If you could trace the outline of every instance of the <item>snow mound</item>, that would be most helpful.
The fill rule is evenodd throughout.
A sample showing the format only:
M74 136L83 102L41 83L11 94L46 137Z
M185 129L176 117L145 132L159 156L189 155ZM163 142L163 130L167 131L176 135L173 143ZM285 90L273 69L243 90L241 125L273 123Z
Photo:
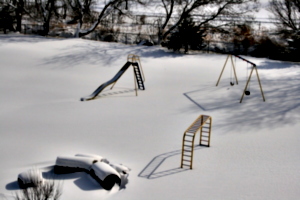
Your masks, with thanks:
M29 170L28 170L19 174L18 175L18 183L20 187L21 188L23 189L29 187L33 187L44 183L44 180L42 174L39 170L31 169Z

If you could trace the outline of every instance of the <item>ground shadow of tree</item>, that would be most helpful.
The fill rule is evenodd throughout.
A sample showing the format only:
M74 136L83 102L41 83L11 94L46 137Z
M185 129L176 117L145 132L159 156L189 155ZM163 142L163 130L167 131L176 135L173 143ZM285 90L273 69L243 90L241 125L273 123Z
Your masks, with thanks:
M283 69L287 68L296 67L298 66L299 68L299 63L294 62L280 61L267 60L263 61L263 62L259 64L258 68L264 70L279 69Z
M59 67L64 68L73 67L77 65L84 65L88 64L97 65L104 67L112 66L116 61L120 60L124 60L125 64L128 54L135 54L140 56L142 61L143 58L146 58L175 57L182 56L181 54L172 53L165 50L158 46L152 46L152 47L137 45L127 45L116 43L109 43L90 41L85 41L82 43L75 43L63 48L59 50L57 55L51 56L45 59L41 65L45 65L60 64Z
M49 37L45 37L37 35L32 35L14 34L8 34L6 35L0 34L0 44L17 43L36 43L46 41L55 41L62 40L64 39L53 38Z

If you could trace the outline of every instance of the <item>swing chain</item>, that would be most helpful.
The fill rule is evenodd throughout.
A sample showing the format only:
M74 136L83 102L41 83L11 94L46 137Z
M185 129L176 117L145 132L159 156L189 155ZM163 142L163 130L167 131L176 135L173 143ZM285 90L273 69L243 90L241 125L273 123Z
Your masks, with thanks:
M250 95L250 86L251 80L249 80L249 85L248 83L247 87L245 91L245 95ZM248 61L247 63L246 76L246 83L248 78L248 72L249 68L248 65Z

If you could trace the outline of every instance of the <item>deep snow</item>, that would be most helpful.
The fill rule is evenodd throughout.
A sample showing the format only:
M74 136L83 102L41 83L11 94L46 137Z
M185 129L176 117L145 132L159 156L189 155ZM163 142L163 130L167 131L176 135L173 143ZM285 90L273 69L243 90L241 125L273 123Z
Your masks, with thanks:
M300 156L300 138L299 133L300 123L300 88L299 84L300 64L247 57L246 58L257 64L266 101L263 102L255 75L250 83L251 95L244 97L243 103L239 103L245 84L247 73L247 64L237 58L236 62L239 85L230 86L230 66L226 67L219 86L215 86L227 55L190 53L186 55L170 53L159 47L132 46L120 44L89 41L81 39L58 39L16 35L0 35L0 91L1 95L0 106L0 158L1 162L0 181L0 198L9 199L19 190L16 182L18 174L29 169L36 168L41 169L45 176L51 174L51 167L59 155L74 155L78 153L88 153L100 155L116 163L122 163L131 168L129 182L122 191L115 188L111 191L104 190L84 172L54 177L58 181L63 181L63 200L100 199L218 199L263 199L270 200L282 199L297 200L300 195ZM201 114L211 115L213 121L211 147L195 147L193 170L179 168L180 164L182 137L185 130ZM146 78L145 91L139 91L136 97L134 90L133 74L130 68L120 79L112 90L107 89L95 100L81 103L80 98L90 94L101 84L112 78L125 63L127 55L132 53L140 56Z

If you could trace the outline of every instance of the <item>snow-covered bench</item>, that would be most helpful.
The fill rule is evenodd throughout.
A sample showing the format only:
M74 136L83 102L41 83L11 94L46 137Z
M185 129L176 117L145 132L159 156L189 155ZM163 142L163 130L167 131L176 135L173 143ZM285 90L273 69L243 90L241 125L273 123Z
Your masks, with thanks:
M70 173L86 171L88 174L90 170L93 163L106 161L107 160L102 157L97 155L85 154L77 154L74 156L58 156L54 167L54 173L58 174L65 173Z
M125 187L126 183L128 182L127 178L129 174L130 169L122 164L112 164L106 159L100 156L92 154L77 154L74 156L61 156L57 157L56 162L54 168L54 173L59 174L65 173L82 172L82 171L90 174L104 189L109 190L117 183L121 188Z

